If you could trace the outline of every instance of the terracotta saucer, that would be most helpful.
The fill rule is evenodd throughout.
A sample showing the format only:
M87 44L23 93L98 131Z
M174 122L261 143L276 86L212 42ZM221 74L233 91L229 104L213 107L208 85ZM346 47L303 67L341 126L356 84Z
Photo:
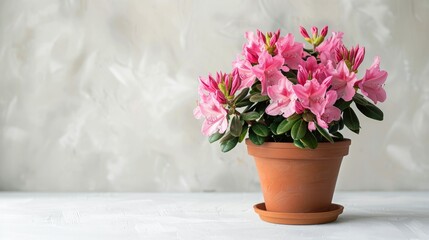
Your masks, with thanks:
M329 223L335 221L338 217L343 211L344 207L338 204L331 204L328 211L321 212L303 213L288 213L274 212L270 212L266 210L265 203L261 203L254 205L254 209L257 214L259 214L260 218L264 221L279 224L303 225Z

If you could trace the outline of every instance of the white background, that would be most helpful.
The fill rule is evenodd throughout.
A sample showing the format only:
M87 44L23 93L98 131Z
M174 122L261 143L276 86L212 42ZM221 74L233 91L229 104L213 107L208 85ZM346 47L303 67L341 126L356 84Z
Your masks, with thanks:
M210 145L200 133L201 123L193 118L192 111L196 104L198 77L221 70L227 72L231 70L231 63L241 50L244 32L259 29L265 32L281 29L283 34L290 32L299 37L299 24L306 27L330 25L330 31L345 31L345 43L349 46L360 44L366 46L366 58L361 68L369 67L376 54L382 58L381 67L390 73L386 86L389 99L379 107L385 111L385 121L377 122L361 117L361 134L345 133L352 141L350 153L344 160L337 189L354 190L429 190L429 84L428 40L429 36L429 1L345 1L129 1L21 1L5 0L0 2L0 190L101 191L259 191L259 184L253 161L246 153L245 145L241 145L228 154L221 153L218 144Z

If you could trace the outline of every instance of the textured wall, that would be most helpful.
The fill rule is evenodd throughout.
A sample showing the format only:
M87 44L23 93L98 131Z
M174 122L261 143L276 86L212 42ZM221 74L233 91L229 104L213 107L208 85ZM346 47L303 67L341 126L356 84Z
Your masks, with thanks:
M426 125L429 121L429 68L427 44L429 37L429 1L373 1L233 1L229 0L213 1L8 1L0 2L0 190L151 191L254 191L259 189L257 175L252 161L242 145L227 154L221 154L217 144L210 145L200 133L200 122L192 118L192 111L196 103L197 77L217 70L230 71L232 62L244 42L243 33L250 30L272 31L281 28L283 33L298 33L298 26L329 25L331 30L345 31L345 42L349 45L360 43L366 47L367 57L362 66L369 66L375 54L382 57L381 67L390 73L387 84L388 100L379 106L385 111L385 121L381 123L361 118L362 131L359 137L347 131L353 142L350 154L344 161L338 184L338 189L429 189L429 129Z

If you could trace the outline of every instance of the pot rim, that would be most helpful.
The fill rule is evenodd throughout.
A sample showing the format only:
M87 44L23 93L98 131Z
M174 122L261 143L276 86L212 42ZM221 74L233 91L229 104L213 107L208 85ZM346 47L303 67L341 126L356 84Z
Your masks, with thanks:
M299 149L304 151L306 150L313 151L319 149L330 148L341 147L345 147L351 145L351 140L347 138L345 138L341 140L335 141L334 143L326 142L318 142L318 146L314 149L311 149L307 148L301 149L295 146L294 143L290 142L265 142L261 145L257 145L252 142L249 138L246 138L245 141L246 145L254 147L270 148L287 149L291 148L295 149Z
M259 158L284 159L326 159L341 158L344 156L348 155L349 149L350 144L351 146L351 139L345 139L333 143L327 142L323 142L319 143L318 147L314 149L305 148L303 149L296 147L293 143L283 142L267 142L261 145L257 145L252 143L250 139L246 139L247 150L249 155Z

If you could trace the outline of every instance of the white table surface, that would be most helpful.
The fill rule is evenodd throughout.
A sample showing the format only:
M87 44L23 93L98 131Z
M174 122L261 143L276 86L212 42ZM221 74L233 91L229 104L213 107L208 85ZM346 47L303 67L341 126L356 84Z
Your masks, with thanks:
M281 239L390 239L429 239L429 192L336 192L334 202L345 206L344 212L335 223L305 226L277 225L261 221L252 208L254 204L262 201L261 193L20 193L0 192L0 240L31 239L76 239L80 240L87 239L158 239Z

